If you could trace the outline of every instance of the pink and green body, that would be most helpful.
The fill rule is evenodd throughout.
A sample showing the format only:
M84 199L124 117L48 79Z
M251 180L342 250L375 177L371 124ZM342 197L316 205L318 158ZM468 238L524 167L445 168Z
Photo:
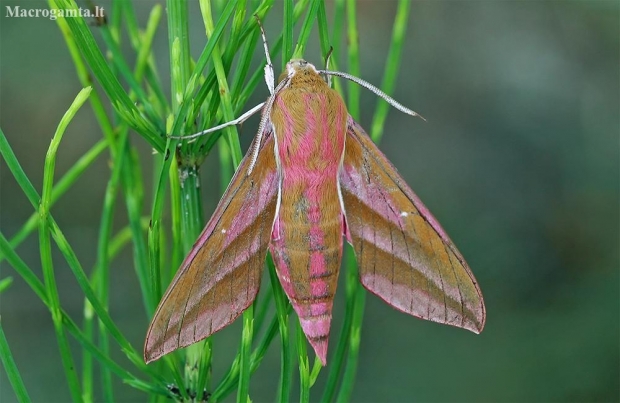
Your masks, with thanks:
M345 147L347 110L340 96L326 84L324 80L309 67L305 68L300 67L291 78L290 85L277 96L271 115L276 145L276 155L280 176L280 200L270 247L280 281L299 318L303 330L321 360L325 363L333 300L336 289L342 253L344 221L339 194L338 176Z

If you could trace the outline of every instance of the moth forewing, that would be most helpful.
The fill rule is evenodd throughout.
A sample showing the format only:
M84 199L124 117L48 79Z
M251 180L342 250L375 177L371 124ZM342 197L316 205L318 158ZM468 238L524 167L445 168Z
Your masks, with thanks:
M230 323L252 303L257 293L275 214L278 176L276 171L275 158L272 151L274 139L268 132L258 150L266 150L260 153L252 174L246 174L250 161L249 153L245 156L211 218L163 296L149 328L145 342L144 357L149 362L177 349L194 343L209 336Z
M483 329L486 315L482 294L472 273L464 259L437 221L400 176L392 165L357 123L350 119L347 137L347 144L340 179L349 236L349 241L354 247L359 267L360 280L364 286L396 309L420 318L464 328L478 333Z

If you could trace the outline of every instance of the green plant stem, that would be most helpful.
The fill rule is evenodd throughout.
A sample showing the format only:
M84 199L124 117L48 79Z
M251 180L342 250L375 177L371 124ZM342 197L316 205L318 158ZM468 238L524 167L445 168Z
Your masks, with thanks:
M170 190L170 209L172 237L172 251L170 261L170 271L163 273L157 272L152 274L157 277L154 279L155 283L157 299L162 295L161 287L161 273L168 284L170 282L185 255L185 250L182 232L183 227L181 223L182 215L181 183L179 177L178 160L174 158L169 172ZM160 169L163 164L163 160L160 165ZM157 183L155 177L155 187Z
M85 347L82 362L82 397L85 402L93 401L93 364L92 359L96 357ZM114 236L108 244L108 260L112 261L122 248L128 244L132 236L130 227L125 227ZM93 320L95 313L91 304L86 299L84 302L84 313L83 336L92 342L93 338ZM103 362L100 362L102 367L117 375L119 374ZM148 219L141 219L143 231L148 227ZM97 281L95 278L98 272L97 267L93 271L93 282ZM125 380L129 381L137 381L133 378ZM63 322L67 319L65 315ZM34 286L29 283L32 289Z
M59 296L56 284L52 258L50 231L48 224L49 210L51 203L56 156L64 131L79 109L87 99L91 88L86 88L79 93L74 102L63 117L53 137L45 159L44 177L41 201L39 206L40 226L40 251L46 290L49 300L51 312L62 361L73 401L82 401L82 396L79 381L70 349L63 327Z
M166 5L168 17L168 35L169 45L172 52L170 55L172 106L176 113L183 99L183 95L188 83L190 75L190 63L189 32L187 2L182 0L167 0Z
M7 277L1 280L0 281L0 295L10 287L13 282L13 278L11 277Z
M78 159L78 161L66 172L53 188L50 203L52 207L58 199L70 188L104 151L108 145L105 140L99 140L94 146ZM11 239L10 243L13 248L17 248L27 237L30 234L38 227L39 219L38 213L34 212L26 222ZM4 259L4 255L0 253L0 264Z
M278 332L278 317L273 317L263 337L259 342L258 346L251 355L251 373L256 371L273 339ZM237 384L239 375L239 369L238 362L239 356L237 356L231 367L218 386L214 390L213 394L211 397L214 402L218 402L232 392ZM289 305L287 310L291 310Z
M97 89L94 85L93 77L85 61L82 57L74 35L66 20L59 17L56 21L59 28L64 39L76 71L79 81L84 88L90 86L93 88L89 97L89 101L96 119L108 144L114 144L115 134L112 125L107 117L107 113ZM55 0L47 0L51 8L56 8ZM115 151L111 150L112 154Z
M290 401L290 391L292 380L292 373L288 322L289 324L288 307L289 305L276 273L275 267L270 255L268 261L268 271L270 278L272 291L276 307L276 311L281 342L281 365L280 378L279 393L276 400L278 402L286 402Z
M310 35L311 29L316 19L318 10L323 2L323 0L311 0L310 7L308 11L305 19L302 25L299 36L292 58L303 58L304 56L306 45ZM321 41L321 45L323 49L323 41Z
M189 126L189 122L193 122L194 116L188 115L189 111L193 109L194 102L202 102L205 98L200 98L194 93L199 85L201 75L211 58L212 53L222 34L226 25L232 16L237 6L239 0L228 1L225 8L221 11L219 19L215 26L209 41L206 44L195 65L182 97L179 109L175 115L171 129L171 133L178 135L187 133L185 129ZM180 150L180 155L190 155L195 151L192 146L184 143ZM207 88L205 92L209 91L213 88ZM176 141L172 143L176 146Z
M346 0L347 28L347 41L349 46L348 48L349 74L359 77L361 74L359 58L359 43L356 19L356 0ZM360 108L359 104L360 94L360 88L356 83L349 81L348 84L348 103L347 103L349 114L355 119L359 119L360 115Z
M242 315L243 321L242 336L241 340L239 374L239 380L237 396L237 403L250 403L249 387L251 371L250 358L251 350L251 346L253 338L253 318L254 310L253 305L250 305Z
M112 105L117 113L138 132L144 135L144 137L157 151L162 152L164 143L160 135L161 131L154 123L147 120L145 118L126 93L111 70L101 52L93 36L83 18L67 18L66 21L75 39L76 44L102 86L102 87L112 102ZM64 10L77 10L76 4L71 0L54 0L53 5Z
M339 59L340 55L341 44L344 39L343 34L343 30L344 24L341 23L345 18L346 5L345 0L335 0L334 5L334 14L333 23L332 38L330 44L333 48L333 53L332 59L334 60L333 69L337 69L337 63ZM335 80L335 87L338 91L342 93L342 91L338 86L339 80Z
M323 402L332 402L336 393L336 389L338 385L341 372L344 365L351 326L352 326L353 318L351 314L353 310L353 300L347 292L346 307L345 311L346 313L335 351L330 361L326 383L321 400ZM351 265L347 259L347 263L345 266L345 275L351 271ZM347 279L347 289L349 288Z
M348 358L342 378L341 386L336 401L340 403L345 403L350 401L353 390L359 357L359 353L361 340L361 331L365 302L365 290L359 286L359 276L356 270L349 270L350 276L349 282L354 282L358 285L352 290L348 290L351 294L347 293L347 298L353 299L352 309L354 310L350 314L352 318L351 323L351 328L349 334ZM350 251L349 256L354 259L354 254Z
M51 234L68 264L86 297L99 317L103 320L111 334L131 361L140 369L149 374L156 376L144 363L116 326L105 309L100 304L75 254L54 219L48 212L47 217L47 224L50 228ZM0 153L3 157L9 169L31 204L38 209L41 200L34 187L22 169L8 143L4 134L0 128ZM7 242L2 251L7 258L16 256ZM40 296L43 294L37 292L44 302L49 300ZM25 278L27 272L21 272L20 275ZM80 331L80 341L85 343ZM9 261L11 265L15 267L14 261ZM46 302L49 308L52 303ZM33 281L29 284L37 284ZM32 289L37 291L36 287Z
M293 53L293 31L294 27L293 12L294 7L293 0L284 0L283 3L284 10L283 17L283 32L282 36L283 40L281 69L284 71L285 66L292 57Z
M0 323L0 360L6 372L8 378L17 398L18 402L23 403L29 403L31 400L28 394L20 373L13 358L1 322Z
M322 56L326 56L331 46L329 37L327 16L324 1L317 1L319 4L317 12L317 22L319 34Z
M323 365L319 358L315 357L314 363L312 369L310 373L309 382L309 386L311 387L315 384L318 377L323 367Z
M226 72L222 58L219 45L215 45L211 56L216 74L219 92L219 96L225 121L229 121L235 119L230 92L226 76ZM225 129L227 137L227 141L232 157L232 161L235 168L241 163L242 154L237 132L235 127L229 127ZM211 38L215 30L211 8L208 0L201 0L200 2L207 38Z
M112 235L112 229L114 214L114 208L120 184L121 175L123 171L124 151L121 151L121 158L116 159L104 198L104 202L98 239L96 271L95 270L97 280L95 285L100 300L105 309L109 309L109 280L110 276L109 269L109 245ZM101 373L103 395L106 401L114 401L111 372L106 368L102 366ZM99 338L99 344L101 349L104 353L109 354L110 350L107 330L102 322L98 320ZM128 148L127 132L119 139L120 144L125 145L124 150Z
M135 150L128 149L123 153L121 149L117 155L117 158L125 158L122 164L122 171L121 182L125 199L126 208L132 235L134 266L140 288L144 307L148 316L153 314L155 306L154 298L149 281L149 272L148 249L145 241L141 223L141 216L144 204L143 200L144 196L143 182ZM126 136L127 127L120 127L121 137Z
M136 167L127 162L123 171L123 185L130 223L133 233L135 266L142 292L147 313L152 311L155 302L151 302L150 290L147 286L147 271L146 248L139 222L141 212L140 187L133 182L130 171ZM78 77L83 86L90 86L93 82L90 74L79 53L84 46L88 46L89 38L92 34L84 31L85 26L82 21L70 26L65 19L57 19L58 25L62 32L74 63ZM95 88L91 93L90 103L104 135L108 141L113 159L117 157L117 149L116 134L127 130L126 125L122 125L115 130L106 114L105 108ZM83 55L90 65L99 66L93 72L102 84L109 84L108 89L115 94L117 89L114 82L107 81L106 66L101 66L97 51L89 51ZM125 101L120 98L111 97L112 104L121 104ZM108 36L104 36L108 43L115 43ZM50 7L55 8L57 4L50 0ZM136 75L136 81L140 81L140 76ZM113 23L119 25L115 18Z
M243 50L239 58L239 62L237 66L231 87L231 98L235 103L235 115L239 114L241 112L240 108L246 105L239 102L242 89L245 85L245 81L252 63L252 57L257 46L260 36L260 32L257 27L252 33L246 42Z
M137 384L141 384L137 378L110 359L109 355L104 355L79 328L65 312L61 310L63 324L67 329L83 347L103 364L107 366L118 376L125 382L134 382ZM49 299L46 293L45 286L25 263L19 257L14 251L4 236L0 232L0 250L5 254L7 261L17 272L46 306L50 307ZM160 390L152 387L141 390L153 391Z
M300 403L308 403L310 400L310 386L311 388L310 374L309 361L306 349L306 337L298 322L296 329L296 342L298 357L300 381L300 397L299 399Z
M398 75L402 52L410 9L410 0L399 0L392 33L392 37L381 87L384 92L389 95L393 93ZM389 104L379 98L372 121L370 135L374 142L378 143L381 139L383 133L383 129L389 108Z

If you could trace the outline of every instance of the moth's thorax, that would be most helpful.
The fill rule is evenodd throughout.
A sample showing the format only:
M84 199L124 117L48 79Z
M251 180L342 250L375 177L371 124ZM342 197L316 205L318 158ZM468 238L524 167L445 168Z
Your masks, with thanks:
M336 171L343 152L346 131L347 111L346 106L337 92L330 88L318 73L313 65L300 59L296 59L288 62L285 74L280 78L289 80L288 85L278 92L271 113L271 118L277 140L280 167L295 166L300 169L329 169L325 174L336 175Z

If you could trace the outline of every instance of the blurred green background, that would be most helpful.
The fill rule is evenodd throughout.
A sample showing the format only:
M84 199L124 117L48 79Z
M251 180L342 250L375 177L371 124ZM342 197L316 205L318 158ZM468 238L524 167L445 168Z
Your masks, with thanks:
M425 116L426 123L391 110L381 148L442 224L467 259L483 290L488 311L487 326L481 335L409 318L369 294L362 335L362 348L353 401L618 401L620 392L619 159L620 109L620 9L618 1L414 1L395 98ZM28 176L40 191L45 153L58 122L80 88L56 23L43 18L6 18L5 6L46 8L45 1L0 2L0 124ZM68 397L49 311L4 261L0 277L15 276L14 284L1 295L0 314L12 351L34 401L68 401ZM102 157L53 209L54 215L86 268L94 264L101 204L110 170ZM359 1L358 10L363 79L380 85L396 4L390 1ZM132 343L140 350L148 323L143 311L129 251L113 262L111 314ZM10 239L33 211L3 162L0 166L0 230ZM101 135L87 106L70 125L59 151L57 175L64 173ZM279 377L279 347L273 344L251 387L254 401L272 401ZM57 274L63 306L76 319L82 316L83 296L69 270L59 264ZM216 335L215 344L225 357L232 356L240 338L238 323ZM217 172L204 174L205 216L210 216L218 199ZM168 70L166 29L162 24L154 46L162 77ZM38 239L35 233L17 251L32 268L39 267ZM363 92L361 124L368 128L377 100L372 93ZM197 10L190 39L197 52L203 47L204 33ZM127 386L118 386L118 401L143 401L145 396ZM0 374L0 402L16 400L3 370ZM321 65L315 32L306 59ZM136 1L142 24L155 1ZM257 124L250 122L242 128L243 143L247 146ZM339 330L344 303L340 294L332 331ZM265 24L278 33L280 6ZM131 139L148 157L149 147L136 135ZM218 380L228 361L215 362L214 377ZM204 166L217 168L217 158L211 155ZM264 99L268 92L261 86L254 100ZM119 225L124 221L124 206L118 205ZM145 166L144 178L150 178L150 166Z

